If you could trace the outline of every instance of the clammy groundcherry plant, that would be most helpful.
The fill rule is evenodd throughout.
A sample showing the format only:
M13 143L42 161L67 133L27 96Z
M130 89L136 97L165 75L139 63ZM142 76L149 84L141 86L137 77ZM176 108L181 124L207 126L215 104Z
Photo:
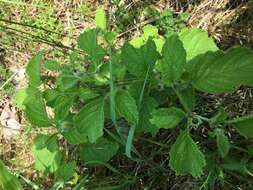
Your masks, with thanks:
M54 134L41 134L34 139L33 148L36 169L45 175L53 174L58 181L69 181L75 172L76 164L75 160L68 160L67 154L64 149L59 149L59 141L64 138L68 145L78 150L76 157L85 164L98 165L104 165L118 153L122 154L136 162L141 159L141 155L135 146L134 139L148 133L154 136L162 129L170 131L177 130L179 133L174 143L168 151L168 167L178 175L190 175L196 178L206 173L210 174L215 166L208 165L210 157L206 150L205 145L194 140L192 133L195 129L208 126L212 132L211 136L214 143L220 160L227 159L231 148L230 140L226 132L228 128L236 131L245 139L253 137L253 116L249 115L233 118L221 108L217 114L209 118L200 115L194 110L198 103L198 93L216 94L232 92L241 86L253 86L253 52L249 49L238 47L229 49L225 51L220 50L206 32L199 29L185 29L178 33L171 33L166 39L159 35L156 27L150 25L144 26L142 35L127 42L120 48L115 48L116 33L107 30L107 23L104 10L99 8L96 17L97 28L84 30L77 39L78 47L84 52L84 56L78 57L75 51L70 55L69 64L61 64L53 60L45 60L43 50L34 56L28 64L26 71L30 86L17 92L16 101L19 108L25 110L27 118L33 127L40 128L52 128L58 131Z

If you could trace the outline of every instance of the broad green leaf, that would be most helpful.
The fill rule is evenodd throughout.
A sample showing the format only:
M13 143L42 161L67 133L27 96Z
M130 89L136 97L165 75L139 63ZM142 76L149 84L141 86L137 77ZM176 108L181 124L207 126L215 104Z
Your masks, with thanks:
M78 94L80 98L85 99L83 100L87 100L95 98L99 96L99 94L94 91L90 90L92 89L86 88L80 88L79 90L79 94Z
M59 167L61 162L62 156L59 150L59 148L57 142L57 138L54 134L54 136L44 135L40 135L35 138L33 143L33 147L32 147L35 160L35 169L41 172L45 175L48 175L49 173L53 173L57 171Z
M159 55L157 51L156 52L156 47L155 43L152 40L148 40L147 43L139 48L135 48L131 45L128 43L125 44L122 49L122 55L121 53L122 58L122 62L126 65L128 71L133 75L137 77L144 78L145 78L146 75L149 68L151 72L154 65L157 60Z
M106 32L104 35L104 37L107 42L107 43L112 44L113 44L113 43L115 40L118 34L115 32Z
M136 128L136 132L146 132L150 133L154 136L159 130L155 125L150 122L151 114L155 109L158 105L158 104L154 98L150 97L144 97L143 101L139 114L139 118L138 127Z
M171 168L175 171L177 175L185 175L190 174L194 177L200 177L203 173L203 168L206 164L205 158L202 152L201 152L196 144L191 137L188 131L186 129L185 131L181 131L181 132L176 141L172 146L170 152L170 162L169 164Z
M197 57L190 62L189 65L192 65L193 69L191 70L193 85L198 89L205 92L214 93L219 93L230 92L234 90L240 85L253 85L253 79L252 75L253 69L253 54L251 50L244 48L234 48L229 50L225 53L220 52L212 53L210 52L198 57Z
M164 40L161 36L160 38L156 38L152 40L154 41L158 52L161 53L162 51L162 49L165 43L165 38Z
M135 48L139 48L145 44L145 38L141 36L142 37L137 37L132 39L129 43L130 44Z
M188 113L189 111L189 113L193 111L196 103L195 90L192 86L188 86L186 87L181 87L178 91L178 95L180 102L183 106Z
M0 159L0 189L3 188L3 190L21 190L23 189L20 183L16 177L10 173L10 172L6 167L2 161Z
M46 110L46 106L44 100L40 91L35 88L34 88L31 87L26 89L26 98L24 102L25 107L25 111L28 119L33 125L40 127L50 127L52 123L51 119L49 118Z
M62 68L61 67L60 63L54 60L49 60L45 61L44 67L49 70L52 71L58 71Z
M94 144L88 143L83 145L80 151L80 155L81 159L85 162L96 161L104 162L105 163L109 161L117 152L119 148L119 145L114 141L109 140L105 138L101 138Z
M158 35L158 31L157 27L156 27L152 25L149 24L143 27L143 36L146 40L147 39L150 37L156 37Z
M54 105L54 103L57 98L57 97L61 95L61 91L60 93L57 89L52 88L54 89L46 89L43 93L43 97L45 98L47 105L51 106L52 108Z
M198 55L203 54L209 51L217 51L218 49L214 41L211 37L209 37L207 32L200 29L195 28L195 29L183 29L179 35L187 54L187 60L190 60Z
M69 89L75 86L80 79L81 78L79 78L76 76L70 73L62 73L57 79L57 84L60 90L64 91Z
M181 109L174 107L170 107L172 108L160 108L156 110L152 113L152 117L150 120L151 124L155 125L158 129L162 128L167 129L173 128L177 126L182 120L185 116L185 114Z
M96 12L95 20L96 22L96 26L102 30L105 31L107 26L106 15L104 8L105 7L100 7Z
M124 90L120 90L116 93L115 98L116 109L120 116L125 118L128 122L132 124L136 124L138 123L139 115L138 110L135 99L130 95L128 91Z
M216 141L218 149L218 151L221 157L224 158L228 155L230 148L230 144L228 139L224 132L224 130L220 129L216 129L215 132L216 137Z
M14 100L16 104L17 108L22 109L22 110L25 109L25 105L24 104L25 100L27 97L27 89L25 88L21 89L18 89L15 94L14 96Z
M161 69L160 71L162 75L162 81L166 84L171 84L171 82L176 81L180 79L183 72L184 65L186 64L186 53L182 43L179 39L178 35L174 34L167 38L162 50L162 54L163 58L160 67L161 65Z
M243 136L248 137L253 137L253 115L248 115L250 116L245 116L231 120L232 121L228 121L228 123L231 123L236 130Z
M27 66L26 71L28 77L29 85L32 87L38 87L41 83L41 78L40 73L41 69L41 65L43 54L44 53L40 52L38 54L33 57L32 57Z
M64 120L68 115L70 111L71 106L72 106L74 101L74 97L69 95L64 95L66 96L58 96L56 99L54 107L55 117L58 120Z
M81 144L86 143L88 142L88 138L87 138L86 134L81 133L79 132L77 127L75 126L73 126L72 122L67 121L63 121L65 122L62 122L57 126L60 130L62 134L69 144L73 145L77 145Z
M70 161L72 162L65 163L62 165L60 167L57 171L57 178L64 181L64 182L68 182L73 176L75 172L76 164L76 162L74 161Z
M79 132L83 134L83 138L88 137L89 142L91 143L95 143L97 139L103 135L104 119L104 110L103 108L104 104L104 100L102 99L97 99L99 100L94 100L83 107L80 111L74 118L74 122L77 127Z
M97 44L97 30L93 29L85 31L78 37L78 40L77 40L79 48L80 48L83 50L90 56L91 60L97 62L102 60L105 54L105 50Z

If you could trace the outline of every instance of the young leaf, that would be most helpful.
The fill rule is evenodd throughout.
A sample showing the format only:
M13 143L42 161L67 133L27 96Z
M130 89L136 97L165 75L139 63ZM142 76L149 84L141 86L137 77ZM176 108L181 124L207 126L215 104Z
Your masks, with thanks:
M74 118L74 122L77 127L79 132L83 134L83 137L87 136L90 143L95 143L97 139L103 135L104 119L104 110L103 108L104 104L104 100L102 99L97 99L99 100L94 100L83 107L80 111Z
M93 29L85 31L78 37L77 43L78 41L78 46L88 54L93 61L98 62L96 61L101 61L105 55L105 50L97 44L97 30Z
M33 152L35 160L35 169L41 172L45 175L48 175L49 173L53 173L57 171L60 165L61 160L62 156L59 150L59 148L57 142L57 137L55 136L43 135L39 135L34 139L33 146Z
M190 174L194 177L200 177L203 173L203 168L206 164L205 158L203 154L199 149L195 142L194 142L189 134L188 130L184 130L186 131L181 131L181 132L176 141L172 146L170 152L170 162L169 164L171 168L175 171L177 175L185 175Z
M235 128L242 136L249 137L253 137L253 115L248 115L250 116L245 116L231 120L232 121L228 121L228 123L231 123Z
M116 109L120 116L124 117L128 122L132 124L136 124L138 123L139 115L138 110L135 99L130 95L128 91L124 90L119 90L116 94L115 98L116 108Z
M186 53L182 43L179 39L178 35L174 34L167 38L167 39L163 47L162 52L163 58L160 66L161 66L162 81L166 84L171 84L171 82L176 81L180 79L183 71L184 66L186 63Z
M158 35L158 31L157 27L156 27L152 25L149 24L143 27L143 36L145 39L149 39L149 37L156 37Z
M22 109L22 110L25 109L25 105L24 104L25 100L27 97L27 89L25 88L21 89L18 89L15 94L14 96L14 100L16 104L17 108Z
M45 103L43 98L41 92L35 88L34 88L31 87L26 89L26 93L27 95L25 101L24 99L25 110L28 120L34 125L40 127L50 127L52 123L51 119L49 119L46 109Z
M76 164L76 162L74 161L70 161L72 162L69 162L60 166L60 168L58 169L56 174L58 179L65 181L63 182L68 182L73 176L75 172Z
M215 132L216 137L216 141L218 149L218 151L221 157L224 158L228 155L230 148L230 144L228 139L224 132L224 130L220 129L216 129Z
M156 46L154 42L152 40L148 40L147 43L139 48L135 48L131 45L128 43L123 46L121 55L122 57L122 61L126 66L128 71L136 77L145 78L148 69L152 70L153 67L158 58L159 54L156 50Z
M99 7L101 8L97 8L99 9L97 10L95 19L97 27L104 31L106 30L107 23L106 22L106 16L105 12L104 7Z
M16 177L10 173L2 161L0 159L0 189L7 190L21 190L23 189L20 183Z
M80 156L81 158L84 162L97 161L106 163L107 162L116 154L119 148L119 146L115 141L111 141L105 138L101 138L94 144L88 143L84 145L83 145L80 151Z
M167 129L173 128L177 126L182 120L185 116L185 114L181 109L174 107L170 107L172 108L160 108L156 110L152 113L152 117L150 120L151 124L155 125L158 129L162 128Z
M41 72L41 65L43 53L41 52L38 53L38 54L33 57L32 57L27 66L26 71L28 77L29 85L32 87L38 87L40 85L41 81L40 70Z
M253 53L251 50L244 48L234 48L229 50L225 53L219 52L213 53L209 52L204 55L197 57L188 64L193 66L193 70L191 71L193 84L196 88L202 91L212 93L219 93L230 92L234 90L240 85L253 85L252 73L253 71Z
M218 49L213 39L209 37L207 32L200 29L194 28L196 29L186 29L182 30L180 34L180 39L182 42L187 54L187 59L188 61L197 56L198 55L203 54L209 51L217 51Z

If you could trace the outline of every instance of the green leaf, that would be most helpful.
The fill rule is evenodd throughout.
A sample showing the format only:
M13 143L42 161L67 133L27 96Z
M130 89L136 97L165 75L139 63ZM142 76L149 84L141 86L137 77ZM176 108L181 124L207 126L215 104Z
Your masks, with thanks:
M68 182L73 176L75 172L76 164L76 162L75 161L71 161L71 162L66 163L60 166L60 167L57 171L57 178L64 181L64 182Z
M32 147L35 160L35 169L41 172L45 175L48 175L49 173L53 173L57 171L60 165L60 164L62 157L61 152L60 154L59 148L57 142L57 138L55 135L51 136L47 135L40 135L35 138L33 143L33 147Z
M15 94L14 96L14 100L16 104L17 108L22 109L22 110L25 109L25 105L24 104L25 100L27 97L27 89L25 88L21 89L18 89Z
M78 127L78 131L83 134L83 137L87 136L89 141L89 142L93 143L96 142L97 139L103 135L104 119L104 110L103 108L104 104L104 100L102 99L97 99L99 100L94 100L83 107L80 111L74 118L74 122L77 127Z
M222 123L227 119L229 115L224 109L225 108L220 108L216 115L215 116L211 118L211 122L214 126L215 125Z
M186 53L185 51L182 43L179 39L178 35L174 34L167 39L163 47L162 52L163 57L160 67L161 65L161 69L160 71L162 75L162 81L166 84L171 84L171 82L176 81L180 79L182 75L184 66L186 63Z
M230 92L234 90L240 85L253 85L253 80L252 76L253 68L253 54L251 50L244 48L234 48L229 50L225 53L220 52L212 53L210 52L198 57L197 57L190 62L189 65L192 65L193 69L191 70L193 85L198 89L205 92L214 93L219 93Z
M233 126L242 136L247 137L253 137L253 115L247 115L249 116L245 116L238 118L234 119L230 121L227 122L233 125Z
M161 128L168 129L176 127L182 120L185 116L185 114L181 109L174 107L170 107L172 108L160 108L156 110L152 113L152 117L149 121L159 129Z
M218 151L221 157L224 158L228 155L230 148L230 144L228 139L224 132L224 130L220 129L216 129L215 132L216 137L216 141L218 149Z
M188 86L186 87L181 87L178 91L178 95L180 102L183 106L188 113L189 111L189 113L193 111L196 103L195 90L192 86Z
M62 68L61 67L60 63L54 60L49 60L45 61L44 67L49 70L52 71L58 71Z
M85 99L83 100L87 100L95 98L99 96L99 94L94 91L90 90L92 89L84 88L80 88L79 90L79 94L78 94L80 98Z
M115 141L111 141L105 138L101 138L94 144L88 143L84 145L83 145L80 151L80 156L81 158L84 162L97 161L106 163L107 162L116 154L119 148L119 146Z
M153 67L158 58L159 54L156 50L156 46L154 42L152 40L148 40L147 43L139 48L135 48L131 45L128 43L125 44L122 49L122 55L121 53L122 58L122 62L126 65L128 71L133 75L137 77L144 78L145 78L147 72L150 67L151 71Z
M144 97L143 101L139 114L139 119L138 126L136 130L138 132L146 132L150 133L154 136L159 130L155 125L150 122L151 114L158 105L158 104L154 98L150 97Z
M73 126L72 122L66 121L59 123L58 128L60 129L62 134L69 144L73 145L77 145L85 143L89 142L88 141L87 135L86 137L85 134L79 132L77 127L75 126Z
M96 62L101 61L105 55L105 50L97 44L97 30L93 29L85 31L78 37L78 40L77 40L79 48L80 48L83 50L90 56L91 60L95 61Z
M217 51L218 49L213 39L209 37L207 32L200 29L194 28L196 29L186 29L182 30L180 34L180 39L182 42L187 54L187 60L190 60L198 55L203 54L209 51Z
M156 27L152 25L148 24L149 25L145 25L143 28L143 36L146 40L147 39L150 37L156 37L158 35L158 31L157 27Z
M57 89L53 89L53 88L51 89L46 89L43 93L43 95L46 101L47 105L51 106L52 108L54 104L54 103L57 98L57 97L61 95L61 91L60 93Z
M132 124L136 124L138 123L139 115L138 110L135 99L130 95L128 91L124 90L120 90L116 93L115 98L116 109L120 116L125 118L128 122Z
M102 30L105 31L107 26L106 15L104 8L105 7L101 7L97 9L96 16L95 15L96 26Z
M80 79L81 78L79 78L76 76L70 73L62 73L57 79L57 84L60 90L64 91L69 89L75 86Z
M195 142L192 139L187 130L183 131L182 130L176 141L172 146L170 152L170 162L169 164L171 168L175 171L177 175L185 175L190 174L194 177L200 177L203 173L203 168L206 164L205 158L203 154L199 149Z
M35 88L34 88L31 87L26 89L26 98L24 102L25 107L25 111L28 119L33 125L40 127L49 127L53 124L52 123L51 119L49 119L46 109L46 106L44 100L40 91Z
M56 99L54 107L55 117L58 120L63 120L68 116L70 109L73 104L74 100L74 97L72 96L66 95L64 96L58 96Z
M26 71L28 77L29 85L32 87L38 87L40 85L41 81L40 70L41 72L41 65L43 54L44 53L40 52L38 54L33 57L32 57L27 66Z
M21 190L23 189L21 185L16 177L10 173L10 172L6 167L2 161L0 160L0 189L3 188L3 190Z

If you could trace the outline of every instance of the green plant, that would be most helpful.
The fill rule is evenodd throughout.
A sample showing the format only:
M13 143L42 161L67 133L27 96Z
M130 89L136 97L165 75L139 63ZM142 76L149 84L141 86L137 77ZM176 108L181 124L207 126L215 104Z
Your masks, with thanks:
M199 115L197 111L197 95L203 92L213 94L232 92L242 85L253 86L253 52L245 48L232 48L224 52L218 48L206 32L198 29L185 29L179 33L171 33L166 39L158 35L156 27L150 26L144 27L144 34L119 49L114 49L115 33L106 30L107 26L104 9L99 9L96 18L97 28L84 31L77 40L79 46L85 53L84 61L77 68L72 58L69 64L61 64L55 61L43 59L43 52L40 52L31 59L27 67L27 74L30 86L17 92L16 98L18 105L23 105L28 119L35 127L41 128L54 127L58 132L54 134L42 134L34 139L33 151L35 156L35 167L45 175L54 174L56 180L67 183L75 173L75 163L65 149L59 149L58 141L62 136L67 141L70 147L76 146L78 155L74 155L85 164L92 166L104 166L121 176L120 172L106 163L118 153L123 153L134 162L145 162L145 158L135 146L134 139L143 134L149 133L155 136L161 129L180 132L177 139L168 151L169 155L169 167L178 175L191 175L196 178L203 175L207 177L201 188L210 188L219 180L220 174L229 171L240 172L244 175L251 175L249 168L252 155L247 149L244 155L245 159L240 165L237 161L238 150L233 148L237 142L230 142L230 137L227 136L227 129L237 130L242 136L249 138L253 137L252 126L253 116L243 116L239 118L232 118L222 109L214 116ZM41 76L41 70L50 70L57 73L57 77ZM204 137L193 134L207 127L208 132ZM124 178L128 186L135 182L135 178ZM53 108L53 114L48 114L47 108ZM215 143L211 148L208 143ZM114 190L120 187L109 187Z

